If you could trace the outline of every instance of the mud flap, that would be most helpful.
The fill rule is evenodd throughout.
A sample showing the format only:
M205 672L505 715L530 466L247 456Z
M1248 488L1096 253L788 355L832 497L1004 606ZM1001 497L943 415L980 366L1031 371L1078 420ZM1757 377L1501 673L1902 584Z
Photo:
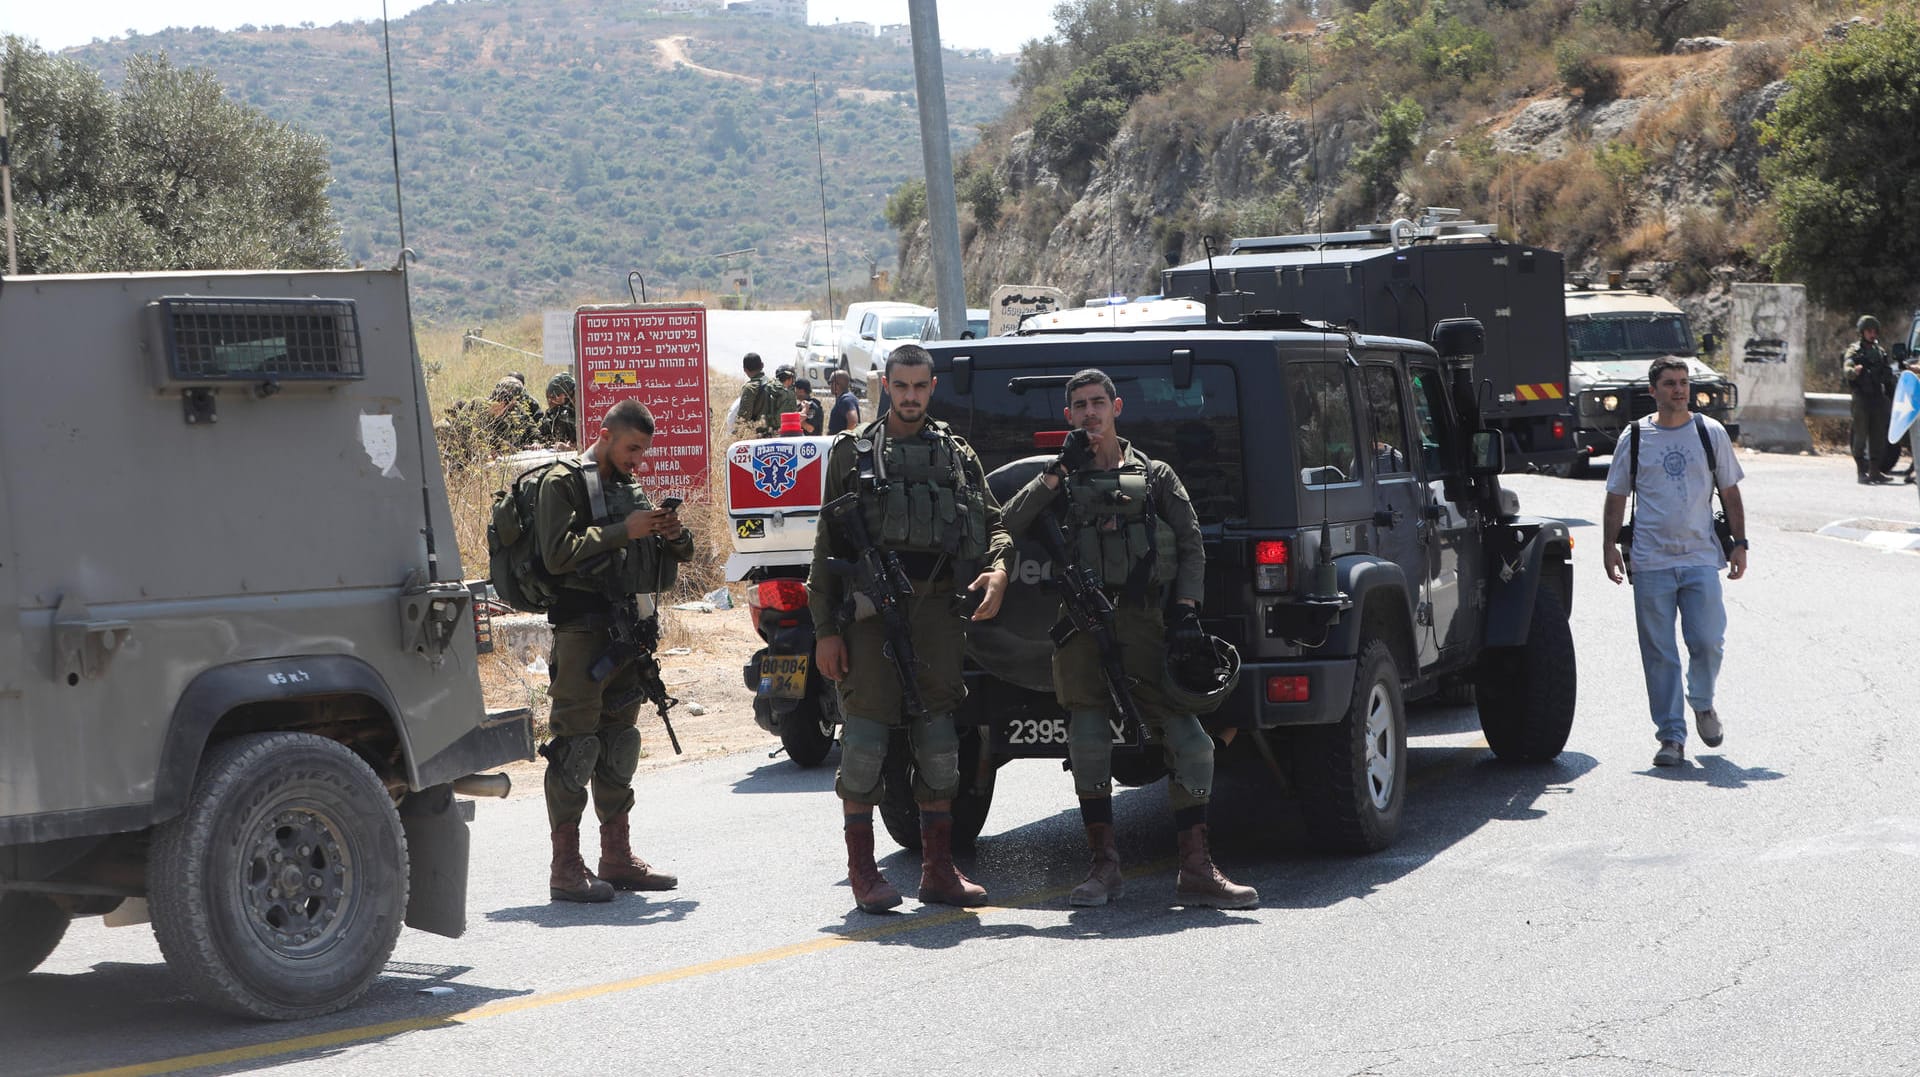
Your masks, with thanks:
M455 939L464 933L471 837L468 825L473 815L473 802L455 799L451 783L433 786L403 798L397 808L407 845L409 865L409 892L404 922L408 927Z

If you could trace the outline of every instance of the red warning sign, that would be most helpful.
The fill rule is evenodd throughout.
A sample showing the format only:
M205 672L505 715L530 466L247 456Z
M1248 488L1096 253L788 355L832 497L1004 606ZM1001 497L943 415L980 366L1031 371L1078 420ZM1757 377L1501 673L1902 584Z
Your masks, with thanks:
M654 501L670 495L693 501L707 491L709 429L706 312L702 305L649 305L620 307L583 307L575 311L575 347L581 445L590 445L598 436L605 414L618 400L635 397L648 407L655 420L656 431L640 482Z

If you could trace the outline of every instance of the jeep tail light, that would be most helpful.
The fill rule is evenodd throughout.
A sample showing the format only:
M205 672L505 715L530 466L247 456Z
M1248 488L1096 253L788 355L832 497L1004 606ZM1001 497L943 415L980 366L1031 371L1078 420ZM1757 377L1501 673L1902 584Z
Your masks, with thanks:
M788 579L763 581L749 592L749 604L754 610L769 609L784 612L803 610L808 606L808 595L803 581Z
M1033 436L1033 445L1035 449L1044 450L1058 450L1062 448L1069 431L1061 430L1041 430L1035 432Z
M1266 592L1287 591L1291 586L1291 553L1289 541L1283 540L1262 540L1254 543L1254 581L1256 590Z
M1566 421L1559 419L1553 421L1551 429L1552 433L1552 440L1556 442L1562 441L1566 439Z
M1266 700L1271 703L1297 703L1310 701L1310 678L1306 675L1279 675L1268 677L1266 681Z

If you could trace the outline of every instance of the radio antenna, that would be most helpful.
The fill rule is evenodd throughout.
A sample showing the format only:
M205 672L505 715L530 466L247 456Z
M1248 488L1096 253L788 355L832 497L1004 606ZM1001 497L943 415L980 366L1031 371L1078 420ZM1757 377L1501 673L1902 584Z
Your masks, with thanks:
M823 250L825 264L828 305L827 312L829 320L834 319L836 310L831 270L831 251L827 212L827 199L824 178L824 154L822 142L817 81L817 75L810 73L810 84L812 89L819 185L822 213Z
M430 463L425 444L426 418L423 399L425 375L413 326L408 264L416 255L406 244L393 72L390 27L386 0L382 0L382 26L390 131L390 139L400 250L396 267L402 273L403 297L407 322L417 451L421 464L422 532L426 549L428 584L439 583L439 568L432 510Z

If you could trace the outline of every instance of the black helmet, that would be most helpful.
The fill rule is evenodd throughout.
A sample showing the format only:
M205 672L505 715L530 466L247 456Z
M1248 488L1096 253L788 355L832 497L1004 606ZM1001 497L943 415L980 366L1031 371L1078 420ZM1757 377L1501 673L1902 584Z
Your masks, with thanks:
M781 380L794 377L795 373L794 368L788 365L782 365L777 369L775 374L776 380Z
M1877 318L1871 315L1863 315L1856 321L1856 329L1863 332L1868 329L1879 330L1880 326Z
M1238 683L1241 665L1240 656L1233 646L1217 636L1205 635L1196 642L1185 645L1176 644L1169 648L1161 686L1162 692L1175 708L1199 715L1211 713L1219 708Z
M546 394L550 397L558 393L563 393L570 398L576 396L576 382L572 373L563 371L552 376L546 386Z

